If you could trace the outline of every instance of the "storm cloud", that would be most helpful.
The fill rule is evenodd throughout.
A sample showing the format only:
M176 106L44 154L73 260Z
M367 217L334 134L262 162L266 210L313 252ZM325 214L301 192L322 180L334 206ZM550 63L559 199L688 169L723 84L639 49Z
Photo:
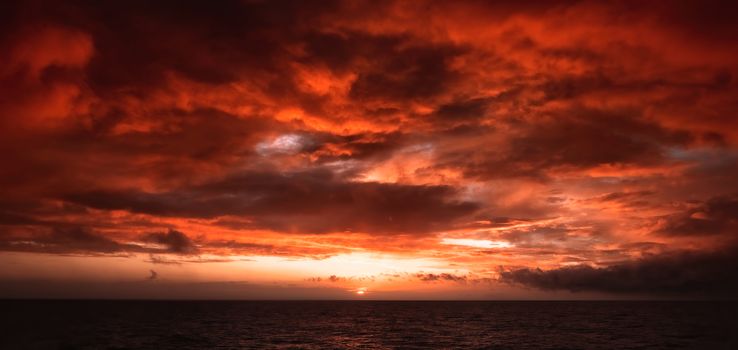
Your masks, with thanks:
M507 283L515 283L534 288L546 290L566 290L574 292L592 291L614 293L659 296L716 297L733 297L738 290L738 284L733 277L738 273L738 250L735 247L714 252L678 252L659 255L604 267L596 267L581 265L548 270L524 268L500 272L500 280Z

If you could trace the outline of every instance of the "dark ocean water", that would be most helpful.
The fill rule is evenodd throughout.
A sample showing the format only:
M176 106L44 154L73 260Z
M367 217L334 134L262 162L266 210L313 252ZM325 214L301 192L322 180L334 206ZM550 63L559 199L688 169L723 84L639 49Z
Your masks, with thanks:
M0 301L0 349L376 349L423 349L446 348L480 349L738 349L738 303L728 302L387 302L361 301L41 301Z

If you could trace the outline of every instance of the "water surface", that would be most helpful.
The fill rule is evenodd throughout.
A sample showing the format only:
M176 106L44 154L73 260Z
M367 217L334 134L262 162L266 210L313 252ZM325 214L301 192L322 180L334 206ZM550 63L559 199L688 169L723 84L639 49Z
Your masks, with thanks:
M434 348L497 349L738 349L738 302L469 302L283 301L0 301L2 335L0 341L1 349L329 349L336 348L359 349L430 349Z

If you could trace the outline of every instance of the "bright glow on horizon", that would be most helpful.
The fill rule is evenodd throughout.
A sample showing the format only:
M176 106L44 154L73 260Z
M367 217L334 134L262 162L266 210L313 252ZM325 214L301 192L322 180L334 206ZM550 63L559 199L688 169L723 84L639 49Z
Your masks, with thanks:
M428 258L411 258L388 254L366 253L355 252L348 254L340 254L324 259L286 259L281 257L265 256L250 256L247 260L237 263L242 267L252 271L272 271L274 275L284 277L301 279L313 277L326 277L332 275L348 277L373 276L384 274L392 274L406 272L414 273L418 271L425 271L435 273L446 272L443 262ZM271 276L258 279L265 280L274 280Z

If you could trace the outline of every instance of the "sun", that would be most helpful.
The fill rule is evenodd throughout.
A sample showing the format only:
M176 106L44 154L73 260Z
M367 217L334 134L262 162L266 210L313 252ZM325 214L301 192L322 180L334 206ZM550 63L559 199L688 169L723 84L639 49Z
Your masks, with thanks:
M357 295L361 296L365 294L366 294L367 290L366 288L362 287L363 288L358 288L355 292Z

